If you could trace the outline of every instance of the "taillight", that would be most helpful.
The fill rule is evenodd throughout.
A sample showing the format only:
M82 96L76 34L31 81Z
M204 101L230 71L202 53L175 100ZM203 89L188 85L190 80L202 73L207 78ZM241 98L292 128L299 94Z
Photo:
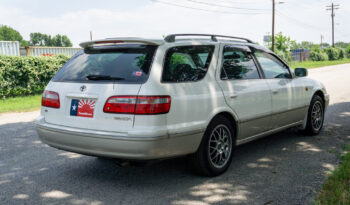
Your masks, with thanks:
M132 114L144 115L153 114L164 114L169 112L171 100L170 96L111 96L106 102L104 108L104 112L109 113Z
M45 90L42 97L42 106L54 108L60 108L60 105L59 94L55 92Z

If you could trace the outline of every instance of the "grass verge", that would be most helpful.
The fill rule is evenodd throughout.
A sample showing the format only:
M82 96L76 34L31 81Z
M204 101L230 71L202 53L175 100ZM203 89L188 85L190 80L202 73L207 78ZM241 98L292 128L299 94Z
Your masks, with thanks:
M5 100L0 100L0 113L9 112L19 112L36 110L40 108L41 104L41 96L43 95L34 95L32 96L16 97L4 99Z
M312 61L296 62L294 61L290 63L290 67L294 69L295 68L299 67L306 68L315 68L327 66L334 65L349 63L350 63L350 58L345 58L341 60L329 61Z
M316 205L321 205L344 204L350 204L350 152L349 154L350 149L350 145L346 145L344 148L345 154L342 158L342 162L333 172L329 177L326 182L323 186L321 191L316 199Z

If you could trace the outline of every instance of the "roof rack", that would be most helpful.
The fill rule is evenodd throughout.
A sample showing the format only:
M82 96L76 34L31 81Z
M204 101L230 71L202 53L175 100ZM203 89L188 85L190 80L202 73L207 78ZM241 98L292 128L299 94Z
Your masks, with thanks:
M228 36L223 35L207 34L170 34L164 38L165 41L169 43L171 42L175 42L175 38L178 36L204 36L211 37L211 40L217 42L217 37L228 38L239 40L243 40L248 42L249 43L255 43L249 39L240 37Z

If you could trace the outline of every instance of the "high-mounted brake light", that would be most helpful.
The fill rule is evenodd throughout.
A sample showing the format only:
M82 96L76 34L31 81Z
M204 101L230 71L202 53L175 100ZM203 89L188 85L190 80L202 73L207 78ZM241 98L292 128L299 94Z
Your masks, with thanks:
M171 100L170 96L111 96L106 102L104 108L104 112L109 113L132 114L144 115L153 114L164 114L169 112L170 108Z
M60 105L59 94L55 92L45 90L42 97L42 106L54 108L60 108Z

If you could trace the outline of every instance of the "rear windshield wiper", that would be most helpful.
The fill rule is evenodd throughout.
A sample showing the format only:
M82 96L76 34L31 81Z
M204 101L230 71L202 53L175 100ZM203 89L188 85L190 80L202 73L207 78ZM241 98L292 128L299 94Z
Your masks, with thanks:
M95 81L100 80L124 80L124 78L118 77L114 77L107 75L89 75L85 77L89 80L97 80Z

